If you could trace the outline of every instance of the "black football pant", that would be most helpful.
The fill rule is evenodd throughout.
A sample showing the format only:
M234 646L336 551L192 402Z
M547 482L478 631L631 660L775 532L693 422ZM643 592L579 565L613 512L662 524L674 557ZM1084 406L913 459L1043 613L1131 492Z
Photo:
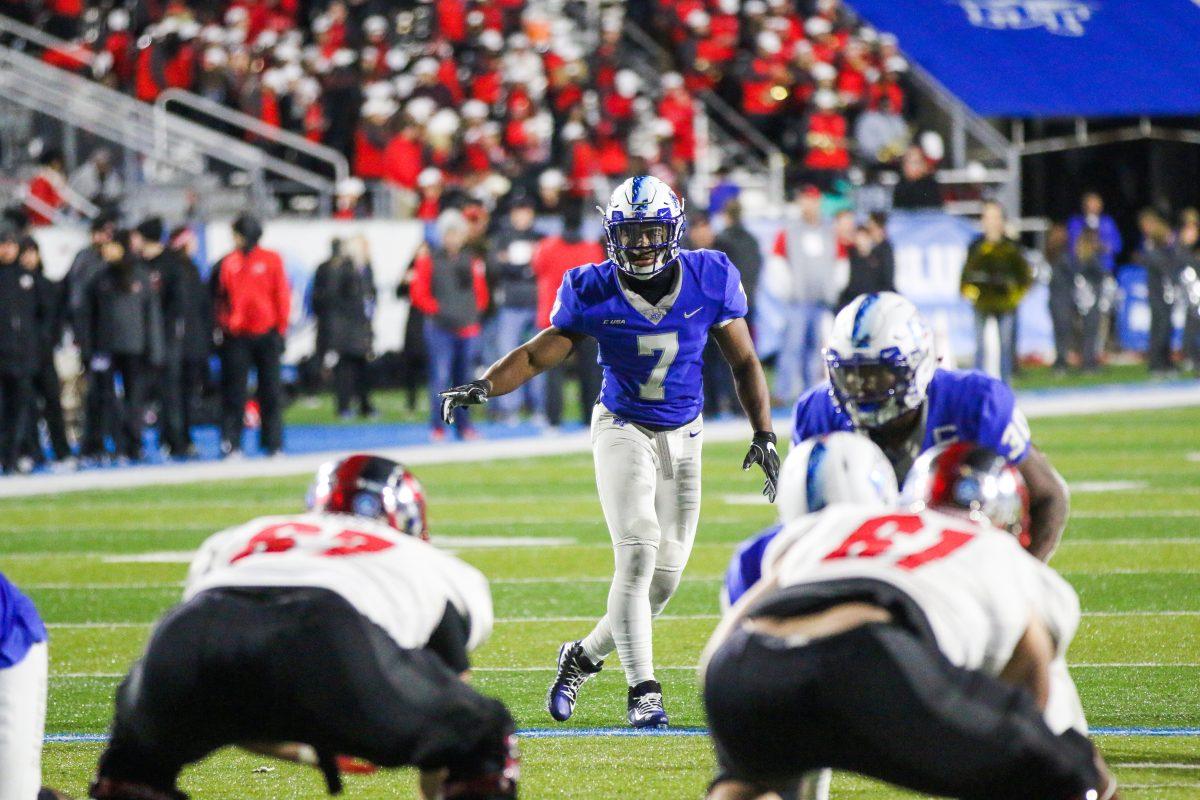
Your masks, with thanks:
M205 591L170 612L155 629L145 653L118 689L111 740L99 764L99 777L148 786L165 793L172 792L180 769L221 747L242 742L297 742L311 745L324 760L343 755L359 757L383 767L470 768L480 755L514 727L506 706L471 689L432 650L404 650L339 595L319 588L231 588Z
M281 371L282 337L273 332L258 336L226 336L221 353L222 385L222 439L234 452L241 449L242 435L250 369L255 369L257 377L256 397L259 403L261 423L260 436L260 449L273 454L282 448L282 392Z
M791 785L802 773L821 768L847 770L924 793L973 800L1062 800L1080 795L1099 782L1090 741L1073 731L1058 737L1050 731L1028 693L978 672L958 668L909 630L893 624L871 624L801 646L739 629L719 649L707 669L704 699L723 777L771 786Z

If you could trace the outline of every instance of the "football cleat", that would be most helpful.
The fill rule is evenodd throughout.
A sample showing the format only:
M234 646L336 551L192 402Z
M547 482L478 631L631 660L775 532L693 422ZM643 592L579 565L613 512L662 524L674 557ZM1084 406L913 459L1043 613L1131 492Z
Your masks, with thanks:
M589 679L601 670L603 662L593 664L584 654L580 641L563 643L559 651L557 676L548 693L547 706L550 715L557 721L566 721L571 716L578 697L579 688Z
M667 728L669 723L668 717L663 706L661 685L655 680L644 681L629 689L627 719L634 728Z

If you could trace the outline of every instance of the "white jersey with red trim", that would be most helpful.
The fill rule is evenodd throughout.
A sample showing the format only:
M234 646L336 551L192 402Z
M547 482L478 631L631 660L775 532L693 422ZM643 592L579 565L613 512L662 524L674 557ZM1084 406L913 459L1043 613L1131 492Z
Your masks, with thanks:
M184 594L185 601L205 590L221 587L318 587L335 592L382 629L403 649L423 648L444 616L448 602L470 623L468 650L474 650L488 638L493 626L493 609L487 580L477 569L425 542L369 518L335 513L263 517L213 535L201 546L190 567Z
M916 513L838 504L802 518L785 528L766 551L763 574L774 573L781 586L854 578L870 578L894 585L921 607L945 656L955 665L996 675L1004 668L1033 616L1042 619L1055 641L1059 659L1064 655L1081 619L1077 593L1057 573L1024 550L1012 535L959 517L931 511Z

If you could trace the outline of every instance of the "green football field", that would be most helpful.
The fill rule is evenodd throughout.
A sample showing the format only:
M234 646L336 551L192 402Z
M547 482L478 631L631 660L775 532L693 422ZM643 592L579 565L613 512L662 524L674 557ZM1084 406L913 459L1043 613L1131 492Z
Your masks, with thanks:
M759 480L740 471L741 445L708 445L705 454L705 497L697 546L679 592L655 627L655 656L673 726L685 736L617 736L577 729L622 727L626 692L616 658L585 690L569 726L556 726L542 706L558 644L585 634L604 607L611 564L609 541L600 513L588 455L422 467L417 471L429 494L433 529L491 578L498 620L493 638L475 657L477 687L506 701L525 731L523 798L699 798L711 776L713 762L694 683L694 663L716 620L718 582L734 543L770 522L774 511L753 499ZM1054 564L1078 589L1086 615L1069 657L1092 726L1115 732L1097 737L1125 785L1125 797L1168 800L1200 797L1200 736L1154 735L1200 726L1200 409L1038 420L1034 422L1035 438L1074 487L1072 520ZM84 794L110 717L114 687L147 638L152 621L176 601L186 568L181 559L212 531L260 515L298 510L307 481L298 477L0 500L0 568L32 595L51 627L52 670L44 781L78 797ZM302 798L323 794L317 772L227 750L184 773L181 788L199 798ZM412 797L412 776L400 773L348 778L348 798ZM901 793L852 777L837 777L834 797L885 798ZM575 729L580 735L548 736Z

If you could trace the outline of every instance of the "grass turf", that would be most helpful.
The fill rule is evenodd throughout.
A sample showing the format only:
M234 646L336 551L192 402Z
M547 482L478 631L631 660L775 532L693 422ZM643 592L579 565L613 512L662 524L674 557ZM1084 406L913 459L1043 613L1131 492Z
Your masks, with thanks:
M1034 425L1035 438L1075 488L1069 531L1054 563L1079 590L1086 616L1069 656L1091 724L1103 727L1200 727L1200 463L1190 460L1200 409L1041 420ZM30 593L52 627L52 681L47 727L49 733L102 733L110 720L113 689L146 640L151 622L177 599L185 564L112 561L131 554L190 550L212 531L259 514L293 511L303 494L305 479L287 478L0 500L0 568ZM541 705L558 643L584 634L604 604L612 558L594 490L590 456L580 455L468 465L425 466L419 473L429 492L434 535L542 537L546 547L461 548L460 554L491 577L499 622L491 641L476 656L478 688L506 700L523 728L553 727ZM757 481L739 471L741 447L711 444L705 451L705 493L699 540L679 593L655 628L655 658L675 726L704 725L691 668L716 619L719 578L734 543L771 521L771 507L748 502ZM525 740L525 798L698 798L711 775L712 757L705 737L598 738ZM1174 799L1200 794L1199 738L1101 737L1101 744L1126 785L1125 797ZM198 797L293 798L321 796L317 773L226 750L186 772L181 787ZM100 747L99 743L48 743L44 757L46 781L76 795L83 794ZM625 687L618 666L587 685L572 727L622 725ZM411 775L400 773L348 779L349 798L411 796ZM889 798L899 793L851 776L838 776L834 797Z

